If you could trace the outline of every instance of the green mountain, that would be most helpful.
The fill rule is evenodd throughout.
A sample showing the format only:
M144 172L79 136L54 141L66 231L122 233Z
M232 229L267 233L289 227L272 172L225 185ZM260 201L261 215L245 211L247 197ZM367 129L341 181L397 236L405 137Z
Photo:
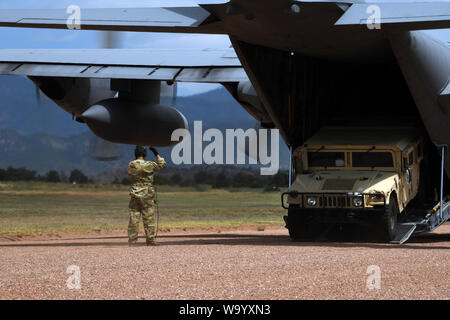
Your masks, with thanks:
M36 88L31 80L23 77L0 76L0 128L6 128L13 129L25 134L44 133L61 137L66 137L89 131L85 125L72 120L72 116L57 106L42 93L40 103L36 97ZM253 126L256 122L231 96L224 88L188 97L177 97L176 106L186 117L190 123L196 120L202 120L207 127L226 127L231 125L231 129L237 126Z
M39 103L36 97L36 90L33 83L26 78L4 76L0 76L0 94L2 98L0 102L0 168L12 167L24 167L35 170L42 174L50 170L55 170L68 172L74 169L78 169L91 176L116 168L125 166L133 155L133 146L120 146L123 159L110 162L102 162L94 160L90 157L94 136L85 125L72 120L72 117L57 106L42 94ZM203 130L209 128L217 128L224 132L228 128L240 128L244 129L256 127L257 123L231 96L224 88L193 96L177 98L176 106L188 119L192 130L194 120L203 120ZM283 169L287 167L287 148L280 142L280 162ZM171 147L159 150L168 161L171 166L170 157Z
M37 171L42 174L52 170L64 171L67 173L74 169L79 169L88 175L94 175L107 169L123 165L123 161L105 162L100 162L92 159L89 152L91 143L93 136L88 132L68 137L59 137L46 134L41 134L25 135L13 129L0 129L0 168L15 167L23 167Z

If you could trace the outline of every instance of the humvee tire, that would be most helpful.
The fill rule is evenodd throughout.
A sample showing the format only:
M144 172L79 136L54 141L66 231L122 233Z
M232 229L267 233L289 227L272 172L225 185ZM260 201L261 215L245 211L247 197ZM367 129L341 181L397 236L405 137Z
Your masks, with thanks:
M301 214L300 212L293 212L299 210L294 208L289 207L288 212L288 221L287 226L289 233L289 235L292 241L304 241L313 240L315 236L316 226L314 222L309 215L305 214Z
M396 234L397 225L397 221L399 212L398 204L396 196L393 193L390 197L388 206L385 210L382 217L381 221L380 234L383 241L390 241L394 239Z

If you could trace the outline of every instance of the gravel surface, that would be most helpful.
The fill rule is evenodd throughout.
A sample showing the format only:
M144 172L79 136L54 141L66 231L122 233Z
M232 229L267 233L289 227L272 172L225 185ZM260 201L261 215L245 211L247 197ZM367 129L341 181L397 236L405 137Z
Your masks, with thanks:
M216 232L212 231L173 231L160 234L161 247L128 247L125 232L57 236L37 239L20 240L0 236L0 299L337 299L450 299L450 224L446 223L435 232L415 239L401 246L380 243L358 242L328 242L296 243L289 240L286 229L274 227L261 232L253 229ZM370 275L367 270L370 265L379 266L381 273L380 289L369 290L366 283ZM68 289L67 281L71 274L66 273L70 265L79 266L81 274L81 289Z

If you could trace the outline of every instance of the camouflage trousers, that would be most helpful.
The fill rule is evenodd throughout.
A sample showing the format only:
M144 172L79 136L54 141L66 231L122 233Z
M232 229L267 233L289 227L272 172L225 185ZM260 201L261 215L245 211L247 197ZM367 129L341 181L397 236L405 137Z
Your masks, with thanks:
M136 243L138 238L140 218L142 217L146 239L147 243L151 242L155 240L155 205L153 199L145 198L139 198L131 197L129 205L129 218L128 233L129 243Z

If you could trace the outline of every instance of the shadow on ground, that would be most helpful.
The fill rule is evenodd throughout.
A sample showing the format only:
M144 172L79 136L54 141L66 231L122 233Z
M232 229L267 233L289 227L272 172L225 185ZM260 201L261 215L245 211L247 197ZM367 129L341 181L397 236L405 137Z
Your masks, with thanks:
M315 247L357 248L392 249L442 249L446 250L450 249L450 234L436 233L426 234L411 238L408 242L402 245L397 245L375 241L376 237L371 230L365 230L360 227L356 228L348 226L344 229L340 228L329 229L313 241L303 242L294 242L289 237L287 231L285 235L269 235L262 232L260 234L212 233L173 234L165 234L158 236L162 249L166 246L220 245L231 246L268 246ZM98 247L115 247L128 246L127 240L127 236L100 236L98 237L82 237L30 242L19 242L21 241L0 244L0 248L15 247L73 247L82 246L87 247L91 246ZM145 246L144 239L139 239L143 247ZM436 245L436 243L442 243L442 245Z

